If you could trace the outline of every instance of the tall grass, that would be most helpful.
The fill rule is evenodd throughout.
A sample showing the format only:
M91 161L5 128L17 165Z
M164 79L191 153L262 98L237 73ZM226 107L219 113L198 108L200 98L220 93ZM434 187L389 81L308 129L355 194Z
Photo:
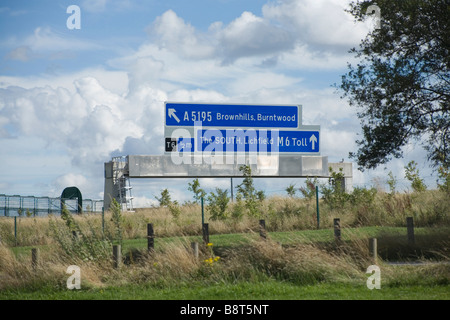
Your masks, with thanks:
M392 194L378 192L372 197L356 197L352 200L337 208L331 207L321 200L319 205L320 213L320 228L333 228L333 218L340 218L342 225L347 227L370 226L384 226L401 227L405 226L405 217L412 216L416 227L450 226L450 198L446 192L433 190L408 194ZM234 218L232 212L239 203L231 203L228 207L229 212L226 219L216 220L211 220L207 210L205 210L205 219L209 224L210 234L225 233L241 233L253 231L258 232L258 219L265 219L268 231L285 231L317 229L315 200L302 198L274 196L262 201L257 215L242 215ZM123 239L133 239L146 237L147 223L153 223L158 237L197 235L201 234L201 207L197 204L186 204L180 208L182 213L175 218L168 207L138 209L134 212L122 212L119 218L109 211L105 213L105 235L110 238L114 238L116 234ZM17 241L14 237L14 220L10 217L0 217L0 237L5 244L26 246L35 245L44 245L56 243L50 221L62 221L56 216L29 218L21 217L17 218ZM102 223L100 214L73 215L73 220L81 229L89 233L100 234Z
M299 243L283 246L273 240L249 240L247 244L231 248L226 248L220 251L220 260L217 256L218 252L202 246L198 259L193 255L187 238L162 244L152 253L142 250L133 251L133 257L128 256L123 267L117 270L112 267L112 261L88 261L60 254L62 249L56 249L43 255L41 263L36 271L32 269L29 256L15 256L9 247L0 245L0 290L13 288L17 289L36 290L44 288L48 290L64 290L68 276L65 272L68 265L76 264L80 266L82 274L82 288L114 287L131 284L153 288L164 288L186 286L197 284L204 286L215 284L235 284L243 282L253 283L270 280L291 283L297 285L311 285L323 283L331 283L364 284L367 277L365 273L367 267L373 263L368 253L367 240L356 237L339 246L329 243ZM450 269L447 265L434 265L418 267L407 273L379 261L383 276L383 285L388 286L417 285L449 285ZM213 254L217 259L210 259Z
M17 218L17 240L14 236L14 219L7 217L0 218L0 288L43 288L64 289L68 276L65 272L67 267L74 264L82 268L83 288L119 285L133 283L161 287L187 285L193 282L205 284L212 283L237 283L241 281L261 281L269 279L290 282L301 285L325 282L360 282L365 279L365 268L372 263L368 248L368 238L357 233L346 235L346 239L339 247L332 241L289 241L283 245L271 240L255 240L253 233L258 233L258 219L265 219L268 232L283 231L309 230L317 228L315 200L311 199L288 197L271 197L259 203L257 213L239 215L227 214L227 218L212 221L206 212L206 220L210 225L210 234L246 233L250 236L244 244L212 250L203 246L198 259L193 256L187 236L201 235L201 207L196 204L183 205L179 216L174 216L168 207L139 209L135 212L105 212L103 223L100 214L91 214ZM448 234L450 199L446 192L433 190L409 194L357 193L342 205L332 206L320 201L321 229L332 228L333 218L340 217L342 227L377 226L405 227L406 216L413 216L416 227L437 227L444 231L437 236L417 235L417 245L411 246L393 235L380 238L379 244L380 260L394 256L404 258L413 257L449 259L449 238ZM131 250L125 253L125 265L119 270L114 270L111 258L111 246L124 240L146 238L147 223L153 223L157 237L178 237L178 240L159 244L155 252L150 254L145 250ZM448 266L422 268L420 274L436 284L448 284L450 270ZM31 266L31 255L14 255L11 247L42 245L41 263L35 271ZM420 281L419 276L402 275L401 282ZM390 266L383 265L387 279L397 273ZM240 203L232 203L226 208L232 213ZM401 249L392 253L392 243ZM398 285L398 280L392 280L392 286Z

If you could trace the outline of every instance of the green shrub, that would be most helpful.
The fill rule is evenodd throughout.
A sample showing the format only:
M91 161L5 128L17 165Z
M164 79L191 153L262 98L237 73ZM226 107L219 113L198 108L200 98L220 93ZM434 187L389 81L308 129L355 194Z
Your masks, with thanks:
M299 189L302 194L306 199L310 200L314 198L316 194L316 185L318 185L318 181L315 177L313 181L309 178L307 178L305 182L305 187L303 187L299 188Z
M287 193L289 197L294 197L296 192L295 187L294 185L290 184L285 190Z
M159 197L155 196L155 199L158 200L160 208L161 207L165 207L170 206L168 205L172 202L171 199L170 194L167 188L161 191L161 196Z
M421 192L426 190L426 186L422 179L421 179L419 175L419 171L417 167L417 163L414 161L410 161L406 167L405 168L405 177L411 182L411 186L414 192Z
M442 192L450 193L450 173L449 168L446 168L441 166L438 170L438 172L439 180L437 185L438 185L439 190L444 191Z
M50 228L54 238L64 252L64 253L73 258L77 258L85 261L90 260L102 260L109 259L112 245L111 241L100 234L90 225L88 232L85 232L80 226L68 209L64 205L61 214L61 218L64 222L64 224L59 223L52 218L49 220Z
M206 196L206 192L201 188L200 189L200 184L197 178L192 181L192 183L188 183L189 187L188 186L188 190L194 193L194 202L196 203L200 203L201 199L205 197Z
M118 242L118 244L122 245L123 239L123 231L122 233L123 227L123 218L121 212L121 205L117 202L116 198L112 200L110 211L111 209L112 215L111 221L113 222L114 228L115 233L114 240Z
M216 188L216 193L211 192L207 198L208 206L208 210L210 214L211 220L225 220L227 217L227 209L230 199L228 196L228 190L224 189Z
M321 189L323 196L324 202L329 205L330 208L343 208L345 204L348 200L348 194L345 192L343 183L344 177L343 169L341 167L338 173L334 172L330 166L329 170L330 174L329 183L328 185L323 185Z
M241 197L245 203L245 206L249 215L253 217L261 216L261 202L265 199L265 195L264 191L259 191L255 188L253 183L253 179L251 175L251 170L250 166L244 165L238 169L243 173L244 178L242 183L237 186L238 193Z

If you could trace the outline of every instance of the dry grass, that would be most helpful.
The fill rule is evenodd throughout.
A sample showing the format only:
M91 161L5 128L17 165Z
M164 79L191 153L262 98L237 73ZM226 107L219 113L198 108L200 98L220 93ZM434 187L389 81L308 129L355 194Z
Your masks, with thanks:
M158 237L175 236L180 240L160 244L154 253L136 250L125 257L125 265L119 270L113 269L110 259L86 261L68 256L57 245L50 226L51 219L61 226L65 224L57 217L18 218L17 243L14 237L14 220L7 217L0 218L0 236L2 240L0 247L0 288L39 288L43 285L58 288L65 288L67 277L66 270L69 265L78 265L82 268L83 287L100 287L133 283L140 284L145 283L161 287L196 281L212 283L247 281L261 281L269 278L301 284L312 284L320 282L341 282L362 281L365 276L365 268L372 263L368 248L368 238L362 238L356 233L340 246L330 243L297 242L283 246L274 241L250 240L244 245L222 250L218 261L204 262L217 254L206 248L202 249L198 260L193 256L186 236L201 234L201 208L197 205L185 205L179 218L173 217L168 208L156 208L140 209L133 213L123 212L122 230L124 239L146 238L147 223L153 223ZM404 226L406 216L413 216L417 226L449 226L450 197L443 192L429 191L424 193L390 195L378 193L372 203L362 201L339 208L331 208L322 202L320 208L321 228L331 228L335 217L341 217L341 226ZM229 217L225 220L211 221L206 210L206 221L210 223L210 234L258 232L258 219L265 218L268 231L290 231L316 228L316 213L315 202L304 199L272 197L261 204L259 217L244 215L239 220ZM36 271L32 269L30 255L14 255L10 247L17 244L23 246L48 245L51 250L41 252L41 262ZM102 219L100 214L83 214L74 218L86 235L90 233L101 234ZM449 268L440 266L420 271L434 273L438 279L449 279ZM448 233L438 238L443 249L436 253L448 260ZM114 226L110 212L105 212L105 234L113 233ZM391 267L383 266L387 278L394 273ZM413 275L403 275L402 282L408 282L410 278L419 279ZM384 250L384 243L379 243L380 253ZM433 242L437 238L429 238L428 242ZM233 211L233 204L228 209Z
M68 266L75 264L81 268L83 288L93 288L112 287L131 284L163 288L194 283L210 284L221 283L258 282L270 279L289 282L298 285L308 285L320 283L363 283L366 278L366 267L374 263L369 255L367 239L360 238L355 234L350 240L338 245L334 243L295 243L291 245L283 245L271 240L249 240L248 244L229 248L221 248L219 260L212 247L200 246L200 254L198 258L194 256L188 239L183 237L169 243L162 243L155 252L149 253L145 250L135 250L124 258L125 262L119 270L114 269L112 261L85 261L68 257L57 248L51 251L42 252L40 263L36 272L31 266L31 256L15 256L9 247L0 244L0 289L15 288L37 288L47 287L64 289L69 275L65 273ZM396 268L385 264L379 258L378 265L382 266L384 283L393 286L411 283L436 282L446 284L450 278L450 269L448 265L436 265L419 267L400 274ZM419 279L425 275L429 276L430 280Z
M165 245L152 254L144 253L135 256L134 260L130 261L119 270L113 270L111 260L108 264L92 261L88 262L68 260L55 252L42 257L41 262L36 271L31 268L31 258L18 259L10 249L0 245L0 289L30 287L39 286L43 284L61 288L65 288L65 282L69 276L65 272L69 265L75 264L81 267L83 280L83 287L91 287L114 286L125 284L149 284L159 286L173 285L177 283L188 283L193 281L212 282L233 282L273 278L283 281L289 281L301 284L308 284L326 281L349 281L360 279L363 275L350 256L328 251L313 245L301 245L290 247L282 247L273 241L256 241L246 246L229 250L219 259L208 259L215 257L213 253L206 248L202 249L198 258L194 256L187 241L182 240Z
M449 209L450 205L450 197L445 193L434 190L420 193L391 195L384 193L378 193L372 202L361 200L355 203L347 203L342 207L332 208L321 201L320 206L320 222L321 228L333 228L333 218L340 217L342 226L404 226L406 217L413 216L416 227L450 225ZM286 231L315 229L317 225L315 201L301 198L270 197L260 205L259 216L253 217L245 214L239 219L232 218L231 214L236 204L230 204L228 210L228 218L224 220L211 221L206 207L205 209L205 220L210 223L210 234L257 232L259 219L265 219L268 231ZM168 208L159 208L137 209L134 213L126 212L122 213L123 217L122 231L124 239L146 238L146 227L148 223L153 223L159 237L196 235L201 234L201 210L200 205L183 205L181 215L177 218L173 217ZM23 218L18 218L17 235L17 245L42 245L54 243L49 224L50 217ZM4 243L11 245L15 244L14 231L14 219L6 217L0 217L0 237ZM100 232L102 223L100 214L84 214L74 218L83 229L93 228ZM110 233L114 229L110 212L105 212L105 231ZM60 217L54 217L57 221Z

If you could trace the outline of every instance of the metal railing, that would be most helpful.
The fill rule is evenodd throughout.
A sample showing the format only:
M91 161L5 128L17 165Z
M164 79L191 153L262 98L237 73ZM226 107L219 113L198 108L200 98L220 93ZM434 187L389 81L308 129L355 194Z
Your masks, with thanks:
M77 210L78 203L76 199L66 199L47 197L11 195L0 194L0 216L44 216L50 214L61 214L61 201L63 200L68 210L75 213ZM103 207L103 200L82 199L82 212L101 212Z

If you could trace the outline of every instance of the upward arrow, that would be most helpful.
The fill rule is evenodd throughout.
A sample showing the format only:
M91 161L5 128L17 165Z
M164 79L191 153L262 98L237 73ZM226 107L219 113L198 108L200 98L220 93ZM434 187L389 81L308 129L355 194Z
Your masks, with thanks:
M309 142L313 143L312 144L312 150L316 149L315 148L315 144L317 141L317 139L315 135L314 134L310 137Z
M168 111L169 118L172 118L173 117L179 124L180 120L176 115L175 113L176 111L176 110L172 108L169 108Z

